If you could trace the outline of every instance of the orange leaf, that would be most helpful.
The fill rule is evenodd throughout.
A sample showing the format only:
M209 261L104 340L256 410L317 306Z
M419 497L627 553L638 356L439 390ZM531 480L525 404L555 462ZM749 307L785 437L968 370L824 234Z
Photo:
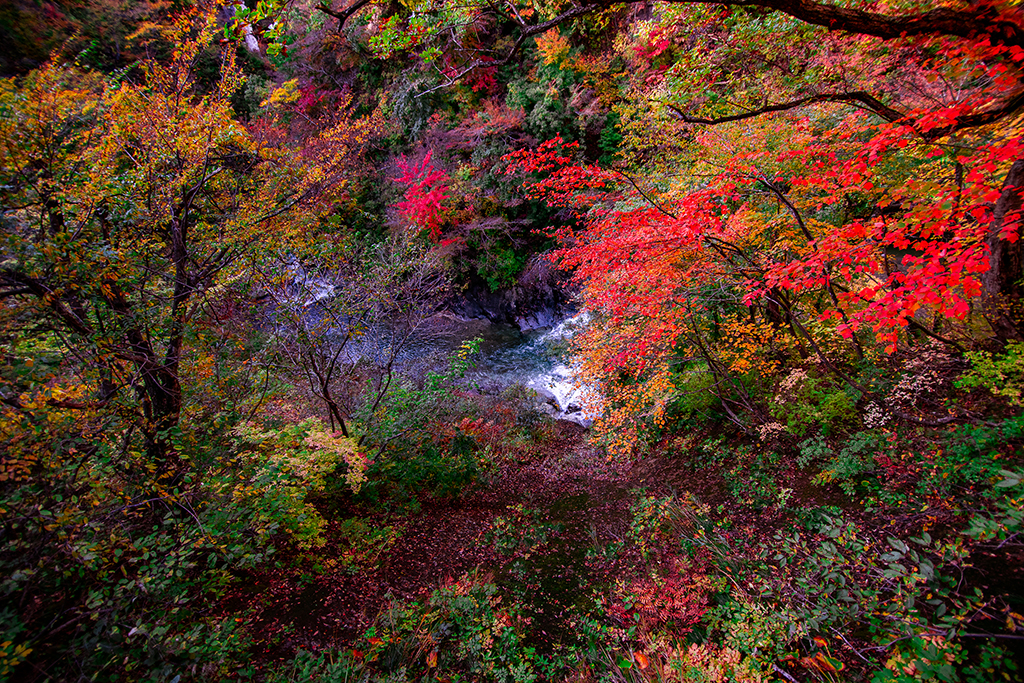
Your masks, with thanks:
M436 667L438 654L437 650L432 650L427 656L427 663L428 667L432 668Z
M634 653L634 657L638 667L642 670L646 669L649 665L649 660L644 654L640 653Z
M814 659L818 669L832 673L837 673L844 668L843 663L837 660L818 652Z

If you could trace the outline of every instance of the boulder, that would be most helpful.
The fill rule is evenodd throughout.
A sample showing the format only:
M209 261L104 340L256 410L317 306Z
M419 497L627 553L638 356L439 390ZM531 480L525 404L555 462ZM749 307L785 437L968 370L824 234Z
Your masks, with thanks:
M531 386L530 388L534 391L538 398L538 402L545 403L550 403L558 407L557 396L546 388L538 386Z

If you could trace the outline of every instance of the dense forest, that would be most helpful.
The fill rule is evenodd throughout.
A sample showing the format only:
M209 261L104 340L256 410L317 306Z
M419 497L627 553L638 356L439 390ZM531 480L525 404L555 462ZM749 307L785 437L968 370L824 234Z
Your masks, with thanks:
M246 0L8 0L0 15L0 681L470 681L891 683L1021 681L1024 658L1024 401L1024 9L1018 0ZM496 379L496 329L559 364L570 399L535 381Z

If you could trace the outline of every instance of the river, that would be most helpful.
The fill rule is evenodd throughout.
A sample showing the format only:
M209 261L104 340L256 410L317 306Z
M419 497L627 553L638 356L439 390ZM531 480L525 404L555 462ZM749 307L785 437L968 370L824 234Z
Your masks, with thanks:
M537 392L541 400L552 406L548 414L557 419L567 419L589 427L594 417L584 409L584 397L588 389L577 385L568 347L569 339L588 322L589 316L584 313L563 320L554 327L523 331L512 325L492 323L486 320L459 320L441 316L422 327L421 331L410 339L399 359L403 369L421 373L440 366L466 341L478 338L482 341L473 367L463 382L482 393L497 394L513 384L520 384Z
M409 335L385 324L366 329L358 339L346 338L344 356L352 363L367 359L380 365L390 364L394 347L401 349L394 357L394 367L404 373L416 377L446 366L453 353L466 341L479 338L481 342L479 354L474 358L474 366L464 380L466 385L482 393L494 395L517 383L538 392L540 408L556 419L567 419L589 428L595 416L586 411L584 398L592 390L578 385L574 377L574 363L569 354L569 339L590 321L586 312L557 321L553 327L523 331L517 326L492 322L486 319L465 319L442 313L424 321ZM293 283L292 288L277 299L277 305L298 306L305 324L312 327L324 325L322 304L334 295L335 287L328 279L309 274L296 262L288 262L285 266ZM334 328L330 333L342 337L342 331ZM288 334L287 328L282 326L279 331Z

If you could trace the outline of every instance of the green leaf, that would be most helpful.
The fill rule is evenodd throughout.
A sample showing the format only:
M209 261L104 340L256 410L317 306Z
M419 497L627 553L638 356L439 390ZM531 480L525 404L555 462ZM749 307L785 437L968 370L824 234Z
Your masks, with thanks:
M1003 488L1008 488L1020 484L1021 480L1021 473L1004 470L1000 470L1000 474L1005 477L1005 479L995 484L996 487Z

